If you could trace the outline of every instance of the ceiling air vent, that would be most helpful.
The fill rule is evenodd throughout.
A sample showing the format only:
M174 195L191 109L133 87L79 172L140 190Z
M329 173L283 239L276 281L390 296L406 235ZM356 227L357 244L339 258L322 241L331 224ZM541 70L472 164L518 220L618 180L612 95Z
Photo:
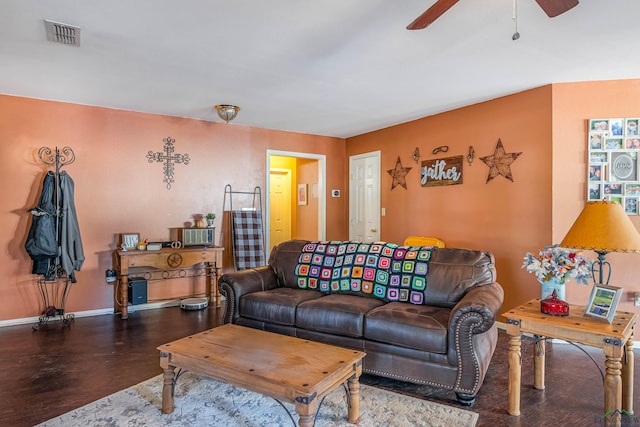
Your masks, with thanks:
M54 42L65 44L67 45L80 46L80 28L66 24L45 20L46 31L48 40Z

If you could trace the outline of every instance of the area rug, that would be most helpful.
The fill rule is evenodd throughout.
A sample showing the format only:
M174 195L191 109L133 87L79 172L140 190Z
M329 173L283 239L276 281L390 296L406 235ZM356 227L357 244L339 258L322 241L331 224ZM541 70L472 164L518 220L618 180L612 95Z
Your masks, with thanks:
M281 405L273 399L253 392L186 372L179 379L176 386L174 413L161 415L162 374L40 424L41 427L76 426L88 427L149 426L234 426L253 427L276 426L294 426L294 422ZM407 396L361 384L360 403L360 426L392 426L475 427L478 417L477 413ZM320 427L351 426L347 421L346 395L341 386L326 397L318 413L315 426ZM292 404L283 403L297 425L298 417Z

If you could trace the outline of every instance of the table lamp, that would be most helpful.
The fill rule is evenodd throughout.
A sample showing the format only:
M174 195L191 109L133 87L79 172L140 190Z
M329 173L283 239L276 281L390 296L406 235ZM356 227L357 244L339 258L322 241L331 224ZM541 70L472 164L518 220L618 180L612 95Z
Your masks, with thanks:
M598 260L593 263L592 270L592 276L595 283L608 285L611 273L611 266L605 258L607 253L611 252L634 253L640 253L640 234L619 203L608 201L588 201L584 208L560 244L561 247L589 250L598 253Z

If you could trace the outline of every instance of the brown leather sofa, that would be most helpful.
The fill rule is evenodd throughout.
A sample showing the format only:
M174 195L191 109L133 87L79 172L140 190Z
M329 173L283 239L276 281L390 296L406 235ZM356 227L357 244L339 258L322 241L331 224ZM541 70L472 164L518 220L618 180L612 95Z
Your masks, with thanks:
M360 292L329 292L299 287L299 277L296 273L303 248L309 241L291 240L274 247L267 266L224 274L219 281L220 291L226 298L224 323L230 323L364 351L363 372L413 383L426 384L455 391L459 403L471 405L482 384L497 343L497 331L495 320L503 301L503 288L497 283L493 255L488 252L455 248L433 248L426 273L427 285L423 291L424 299L421 304L388 300Z

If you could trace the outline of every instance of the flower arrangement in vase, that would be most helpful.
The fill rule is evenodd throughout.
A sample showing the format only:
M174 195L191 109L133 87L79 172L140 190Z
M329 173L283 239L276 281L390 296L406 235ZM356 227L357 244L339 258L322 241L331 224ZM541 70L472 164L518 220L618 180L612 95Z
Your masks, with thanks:
M529 252L524 256L524 260L521 268L525 268L530 273L534 274L539 282L543 285L542 294L542 299L549 297L555 289L558 299L565 300L565 289L564 284L572 278L579 284L588 284L588 279L592 278L592 267L593 261L578 252L567 249L561 248L556 244L544 248L539 252L537 256Z

